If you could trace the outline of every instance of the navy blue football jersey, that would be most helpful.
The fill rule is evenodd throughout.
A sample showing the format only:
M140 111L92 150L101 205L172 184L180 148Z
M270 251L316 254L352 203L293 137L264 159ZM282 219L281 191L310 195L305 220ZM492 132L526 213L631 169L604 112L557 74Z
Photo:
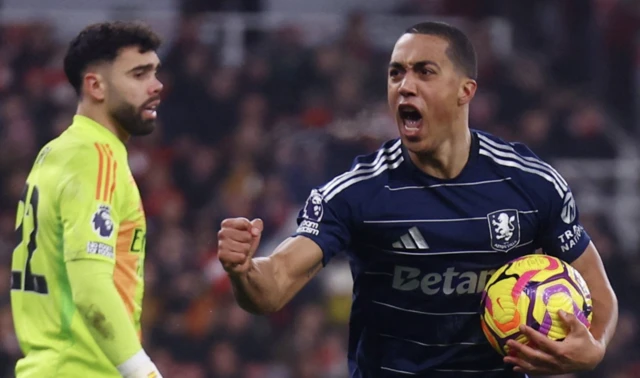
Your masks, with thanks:
M323 265L338 253L347 253L354 281L348 354L350 375L354 378L397 377L410 375L434 378L471 377L523 377L504 364L502 358L487 342L480 325L480 301L484 285L495 270L512 259L540 250L570 263L584 252L591 239L578 221L578 210L569 187L561 175L522 144L508 143L488 134L473 130L470 159L457 178L446 180L432 177L422 172L413 164L399 139L387 142L375 153L357 158L349 171L313 190L299 215L297 234L313 239L323 251Z

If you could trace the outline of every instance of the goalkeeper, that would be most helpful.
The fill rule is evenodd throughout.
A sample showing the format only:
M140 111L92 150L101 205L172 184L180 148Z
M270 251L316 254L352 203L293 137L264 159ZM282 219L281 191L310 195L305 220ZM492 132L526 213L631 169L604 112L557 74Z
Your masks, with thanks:
M17 244L12 257L11 303L16 332L24 356L16 365L16 378L47 377L89 377L96 378L135 377L160 378L160 373L142 348L140 327L146 226L140 195L128 165L125 143L130 137L150 134L155 127L156 111L162 86L156 77L159 61L156 51L160 44L158 36L143 24L111 22L88 26L71 42L64 60L64 71L79 97L77 112L70 127L41 150L28 177L18 208L16 223Z

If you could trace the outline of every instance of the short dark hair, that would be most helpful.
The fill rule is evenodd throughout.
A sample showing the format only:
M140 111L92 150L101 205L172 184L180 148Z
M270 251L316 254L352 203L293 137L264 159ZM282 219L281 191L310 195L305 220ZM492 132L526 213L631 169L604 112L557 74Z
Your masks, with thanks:
M445 40L450 44L447 50L447 55L456 67L471 79L477 79L477 59L475 50L469 38L458 28L442 22L424 22L413 25L404 32L410 34L420 34L437 36Z
M114 21L93 24L86 27L71 41L64 59L64 70L68 80L79 96L81 92L83 75L89 65L101 62L113 62L122 48L134 46L138 46L141 53L157 50L162 42L159 36L143 23L135 22Z

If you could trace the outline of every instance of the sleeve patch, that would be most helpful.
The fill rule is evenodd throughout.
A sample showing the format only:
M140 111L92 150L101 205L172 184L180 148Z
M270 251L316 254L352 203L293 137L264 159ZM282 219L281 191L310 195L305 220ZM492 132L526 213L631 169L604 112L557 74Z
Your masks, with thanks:
M576 203L571 191L569 191L564 197L563 202L563 206L561 212L561 217L562 221L566 224L571 224L575 220L576 214Z
M316 236L320 235L319 234L319 224L316 222L305 220L303 220L298 227L296 231L298 233L303 233L310 234Z
M304 218L313 222L320 222L324 214L323 201L323 197L317 190L313 190L307 200L305 204L303 214L303 218Z
M105 257L113 259L114 257L114 248L110 245L99 242L88 242L87 247L87 254L93 254L100 255Z
M98 236L104 239L108 239L112 236L114 229L114 225L113 220L111 214L111 208L107 205L99 205L97 211L93 215L91 221L93 230Z
M566 252L570 251L577 245L578 245L583 236L584 230L583 226L577 224L566 230L564 232L557 236L557 242L560 246L561 252Z

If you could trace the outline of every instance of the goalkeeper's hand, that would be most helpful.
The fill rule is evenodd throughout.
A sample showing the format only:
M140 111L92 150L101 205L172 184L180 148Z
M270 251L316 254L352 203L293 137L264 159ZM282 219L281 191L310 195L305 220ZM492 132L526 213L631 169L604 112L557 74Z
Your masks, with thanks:
M144 350L142 350L117 367L123 378L163 378L156 366L150 359Z

